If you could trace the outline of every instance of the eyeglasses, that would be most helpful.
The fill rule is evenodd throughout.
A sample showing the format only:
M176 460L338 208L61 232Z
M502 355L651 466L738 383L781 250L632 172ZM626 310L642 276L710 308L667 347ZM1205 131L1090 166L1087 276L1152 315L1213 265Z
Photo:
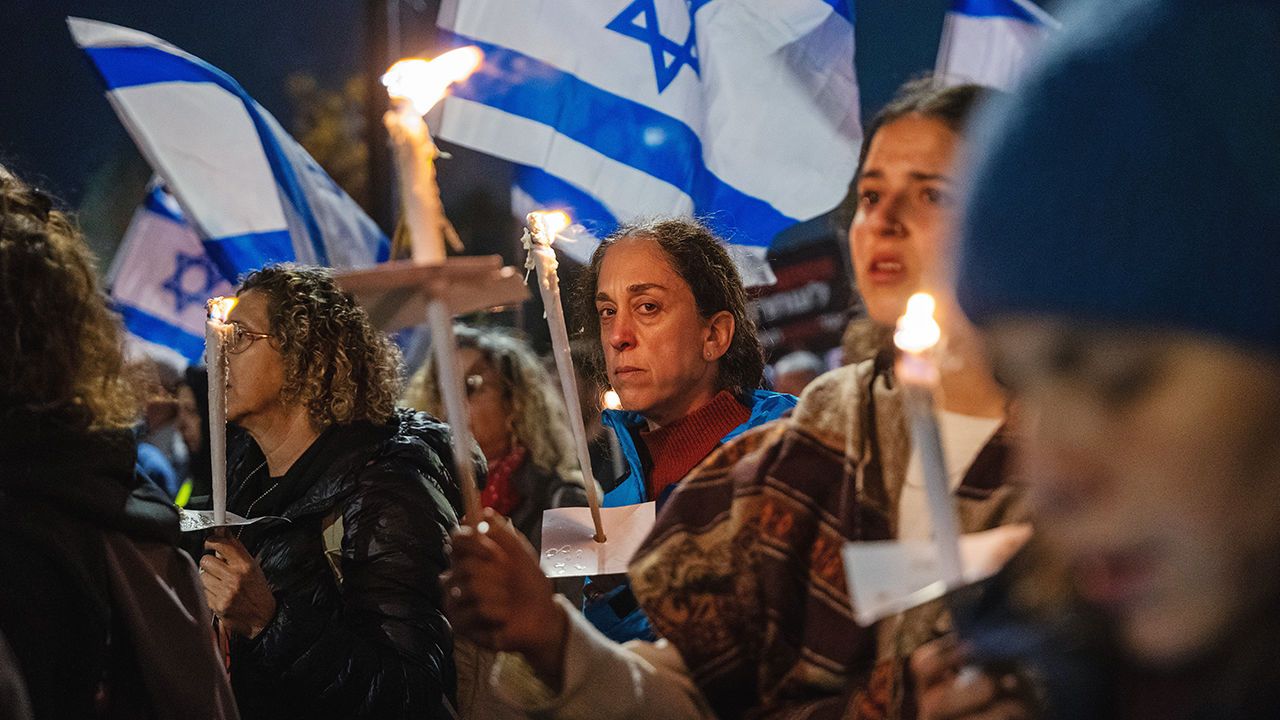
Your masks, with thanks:
M270 338L272 334L255 332L244 329L239 323L231 322L232 330L231 337L227 347L227 352L231 354L239 354L247 350L256 340Z

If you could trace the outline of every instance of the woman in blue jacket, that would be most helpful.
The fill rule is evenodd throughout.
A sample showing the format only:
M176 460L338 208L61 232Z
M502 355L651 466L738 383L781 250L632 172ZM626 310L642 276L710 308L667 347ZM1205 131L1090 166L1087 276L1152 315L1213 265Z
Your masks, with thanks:
M588 370L599 384L616 390L624 410L605 410L602 421L615 432L629 471L605 495L604 504L611 507L657 501L659 508L683 477L722 443L751 428L782 416L796 404L793 396L761 390L764 360L754 321L748 314L746 295L739 274L720 240L696 220L673 218L624 227L600 245L583 276L576 299L581 335L600 338L586 359ZM623 575L596 578L587 586L585 612L594 625L616 642L654 636Z

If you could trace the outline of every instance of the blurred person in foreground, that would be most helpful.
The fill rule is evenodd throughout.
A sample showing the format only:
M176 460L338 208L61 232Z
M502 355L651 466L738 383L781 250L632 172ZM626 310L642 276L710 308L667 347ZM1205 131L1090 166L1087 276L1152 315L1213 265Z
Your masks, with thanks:
M1276 718L1280 714L1280 379L1280 9L1270 0L1191 1L1106 0L1068 17L1062 39L994 122L978 154L959 269L959 300L988 335L994 364L1025 405L1028 421L1022 459L1036 512L1039 546L992 581L961 647L931 645L915 659L923 718ZM959 668L966 663L1023 668L1021 673L987 675Z
M125 374L119 319L111 314L99 289L91 255L68 216L51 207L51 201L0 166L0 400L0 570L6 579L0 597L0 632L6 638L27 689L34 718L237 718L191 558L177 549L178 513L160 489L135 473L137 400Z
M245 718L447 718L455 683L450 629L442 613L438 575L447 567L447 535L460 513L460 492L455 481L447 427L423 413L395 409L400 390L400 356L390 339L372 327L366 314L325 269L277 264L249 274L237 290L238 301L228 318L234 329L228 354L227 418L244 431L228 440L228 510L246 518L283 517L210 535L200 567L209 606L230 634L230 672L236 696Z
M827 373L809 386L791 417L747 432L710 455L676 489L628 570L635 596L661 639L653 643L611 644L550 601L536 564L511 533L496 526L483 535L462 529L456 552L457 627L511 653L499 663L499 692L533 712L567 718L719 717L878 718L901 714L907 655L945 627L946 617L938 602L865 629L855 624L839 552L845 541L930 537L921 471L907 434L901 394L892 376L892 348L881 347L877 358ZM858 283L872 319L891 328L913 293L926 288L938 295L942 324L950 336L943 380L942 426L963 530L983 530L1020 518L1020 489L1006 478L1005 394L998 388L966 319L956 311L945 274L958 189L952 166L964 145L962 129L980 94L975 86L940 89L927 79L908 84L868 127L859 169L844 208Z
M460 364L465 378L472 434L489 466L481 496L482 504L509 518L534 547L541 547L542 513L549 508L587 505L581 473L563 399L541 360L525 342L502 330L460 326L455 329ZM413 378L404 399L406 405L422 408L439 417L443 414L434 354Z

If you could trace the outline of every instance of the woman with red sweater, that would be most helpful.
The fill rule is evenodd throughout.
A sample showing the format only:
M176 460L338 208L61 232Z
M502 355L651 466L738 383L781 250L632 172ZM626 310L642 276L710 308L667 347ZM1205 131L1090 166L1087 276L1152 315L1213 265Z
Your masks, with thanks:
M658 501L659 507L684 476L722 443L755 426L782 416L795 405L795 397L759 389L763 376L763 352L746 305L746 294L735 266L718 238L697 221L675 218L624 227L602 243L585 272L576 297L582 336L600 338L586 359L588 369L597 383L618 393L623 410L605 410L601 421L615 432L628 467L626 476L603 484L609 489L603 503L611 507ZM654 637L623 575L597 578L587 586L584 614L611 639L618 642Z

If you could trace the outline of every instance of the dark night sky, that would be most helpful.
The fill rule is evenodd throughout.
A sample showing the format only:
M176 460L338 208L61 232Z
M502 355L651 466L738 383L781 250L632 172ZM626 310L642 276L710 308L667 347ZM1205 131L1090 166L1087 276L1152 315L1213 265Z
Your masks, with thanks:
M290 112L282 80L291 71L306 70L324 80L335 80L358 68L363 40L360 2L300 2L296 0L224 0L219 2L112 0L3 0L0 95L3 100L0 153L28 175L43 176L51 189L74 204L82 194L87 173L108 160L114 153L131 152L129 140L103 97L101 85L70 38L63 18L75 14L147 31L205 59L231 74L265 107L286 122Z
M83 200L91 173L112 161L133 163L137 153L103 97L100 84L65 29L64 16L78 15L128 26L154 34L216 65L236 78L256 99L288 126L291 111L283 80L291 71L307 71L324 83L335 84L364 65L365 3L360 0L150 0L0 0L0 159L76 206ZM947 0L857 0L857 59L865 116L882 104L903 79L932 67ZM505 176L496 162L464 152L441 171L446 203L481 187L500 194ZM435 0L401 1L401 44L406 54L431 49Z

